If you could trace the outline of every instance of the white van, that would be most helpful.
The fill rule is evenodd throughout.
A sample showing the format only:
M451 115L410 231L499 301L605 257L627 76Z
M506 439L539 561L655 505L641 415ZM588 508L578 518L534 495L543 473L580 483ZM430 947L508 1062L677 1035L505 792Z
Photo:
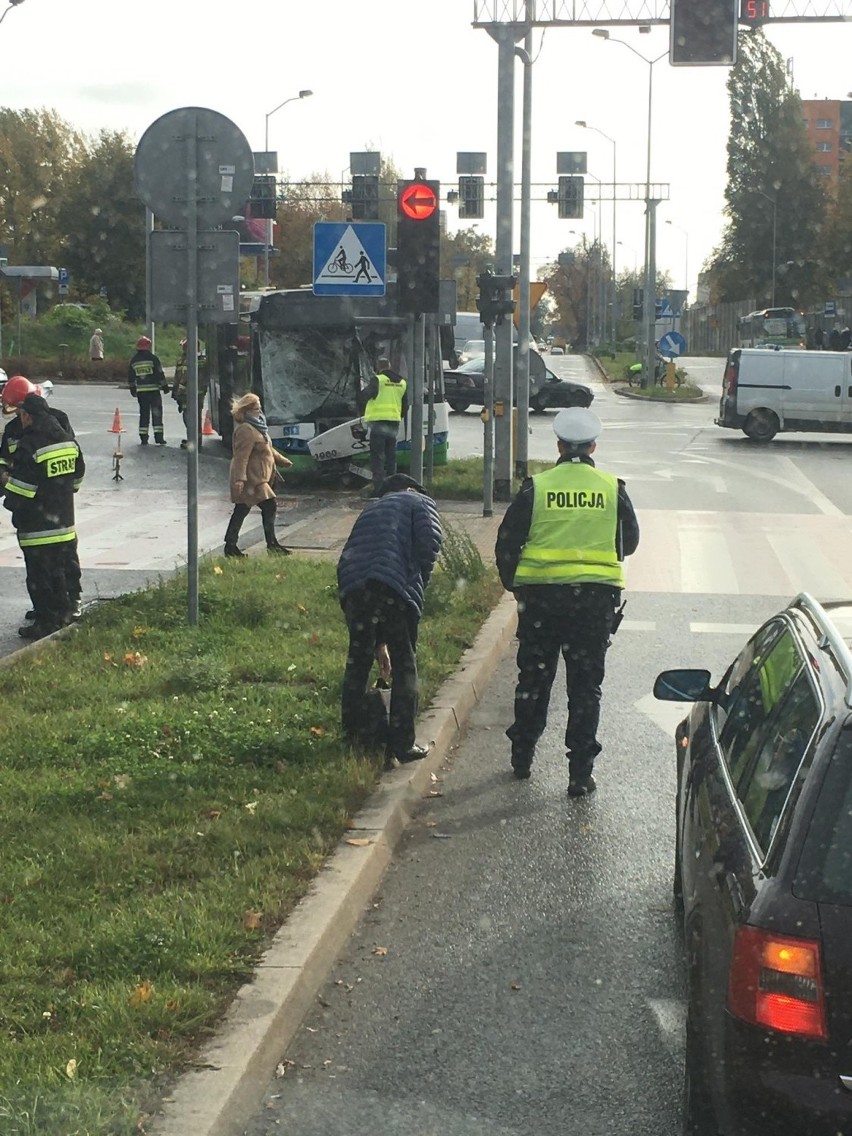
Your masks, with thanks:
M736 348L729 353L724 374L719 417L714 420L720 426L742 430L752 440L766 442L782 431L852 432L852 352L790 350L781 348Z

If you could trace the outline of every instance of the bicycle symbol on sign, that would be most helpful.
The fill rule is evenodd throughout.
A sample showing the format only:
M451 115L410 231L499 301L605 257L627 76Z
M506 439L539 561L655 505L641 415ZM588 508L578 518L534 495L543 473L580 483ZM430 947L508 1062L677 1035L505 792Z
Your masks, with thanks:
M348 260L343 246L341 246L338 252L332 260L327 264L327 271L333 274L339 271L345 274L352 274L353 266Z

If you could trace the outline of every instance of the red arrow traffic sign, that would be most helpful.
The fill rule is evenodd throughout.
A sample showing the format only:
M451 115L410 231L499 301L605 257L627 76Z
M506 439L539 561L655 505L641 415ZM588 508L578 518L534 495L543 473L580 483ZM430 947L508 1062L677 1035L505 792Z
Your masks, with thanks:
M405 187L400 194L399 203L400 207L405 214L415 220L423 220L428 218L434 213L438 206L438 201L436 195L428 185L419 183L412 183Z

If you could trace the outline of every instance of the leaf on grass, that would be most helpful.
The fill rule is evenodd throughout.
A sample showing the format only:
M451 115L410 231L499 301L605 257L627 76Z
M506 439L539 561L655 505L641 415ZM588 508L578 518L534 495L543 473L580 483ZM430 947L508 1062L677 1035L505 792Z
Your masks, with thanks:
M258 805L258 801L253 801L245 804L244 806L245 810L249 812L251 816L255 816Z
M171 999L164 1004L167 1011L173 1012L177 1011L180 1007L180 1001L176 999Z
M321 636L315 632L308 638L307 642L312 646L319 646L321 642Z
M136 987L129 1000L130 1006L136 1008L150 1001L154 991L153 985L147 979Z
M103 791L97 799L108 802L113 800L113 794L107 791Z
M324 737L326 732L324 728L315 726L310 726L310 733L317 737Z
M215 565L213 568L213 573L218 576L223 575L223 570L221 566Z
M371 844L374 842L371 838L357 837L352 838L345 838L344 842L350 845L358 847L363 847Z
M138 639L142 637L147 632L147 628L141 626L137 626L133 628L132 636L134 639Z
M308 610L305 606L301 604L297 604L297 608L299 612L303 614L307 614Z
M127 652L123 657L123 663L127 666L137 668L142 668L147 664L148 658L144 655L138 652Z
M221 810L216 809L212 809L202 813L202 817L206 819L213 820L218 820L221 816Z
M118 774L114 776L113 780L116 787L123 790L129 787L131 780L130 776L126 774Z
M381 957L385 957L388 953L388 948L383 946L377 946L372 949L372 954Z
M243 916L243 926L245 931L255 931L260 929L262 920L262 913L257 911L247 910Z
M65 1069L66 1077L70 1080L75 1077L77 1070L77 1059L71 1058L67 1063Z

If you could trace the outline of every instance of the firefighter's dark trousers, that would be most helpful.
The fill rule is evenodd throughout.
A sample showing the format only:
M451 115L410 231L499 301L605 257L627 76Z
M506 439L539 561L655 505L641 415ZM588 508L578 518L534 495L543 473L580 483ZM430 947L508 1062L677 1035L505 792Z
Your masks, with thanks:
M149 424L153 425L153 431L155 442L161 442L164 438L162 395L160 391L140 391L137 395L139 407L139 432L140 440L147 443L149 436Z
M546 726L551 689L557 670L560 653L565 661L568 717L565 739L571 777L581 778L590 774L601 747L597 739L602 685L613 619L620 595L619 589L600 584L524 586L518 590L518 677L514 700L514 722L506 732L512 743L513 764L531 764L536 745Z
M349 632L349 646L343 682L341 705L343 734L349 740L355 740L364 730L365 693L374 659L374 652L377 644L386 643L390 655L392 678L390 705L388 749L394 754L407 753L415 743L415 725L418 707L418 682L416 647L419 619L419 613L390 587L369 580L365 587L351 592L344 598L343 608Z
M35 623L42 627L56 629L64 625L70 616L72 608L69 598L69 585L67 566L69 557L67 546L73 542L21 547L25 562L27 587L35 614ZM19 538L27 536L22 533Z

